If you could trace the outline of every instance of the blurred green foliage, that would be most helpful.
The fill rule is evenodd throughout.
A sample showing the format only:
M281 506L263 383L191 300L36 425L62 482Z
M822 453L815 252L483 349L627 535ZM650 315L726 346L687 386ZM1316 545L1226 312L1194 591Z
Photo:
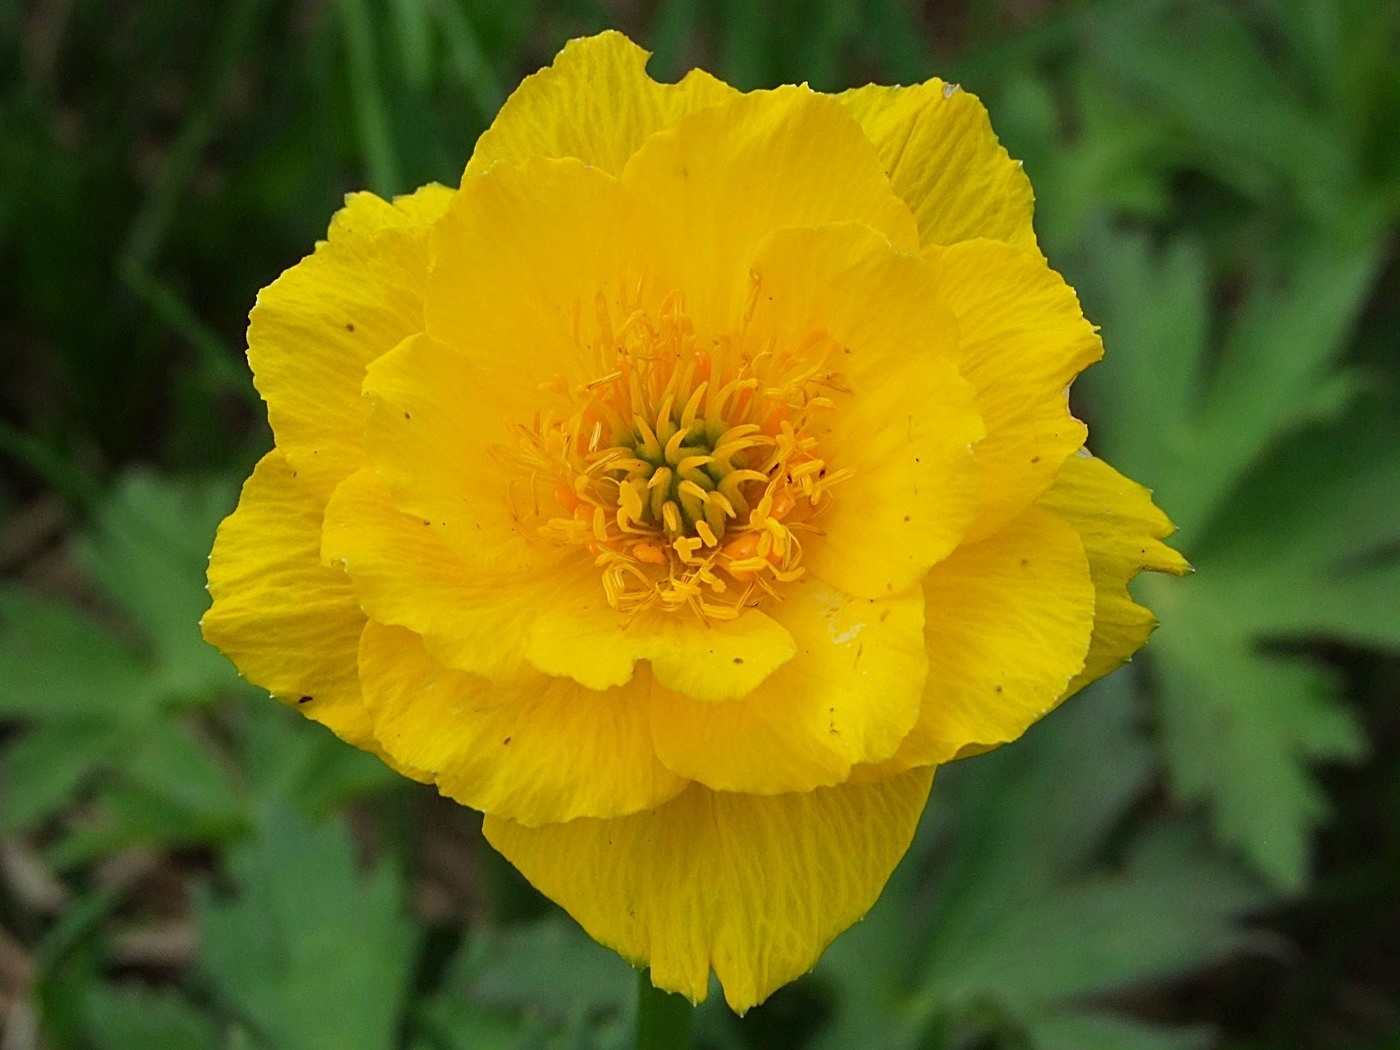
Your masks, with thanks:
M472 820L248 688L198 636L203 567L213 529L269 435L240 357L244 318L257 290L311 248L345 191L402 192L430 179L451 183L509 88L572 36L618 25L655 51L653 73L672 78L697 62L744 88L804 80L821 89L940 75L978 93L1037 188L1041 243L1103 328L1109 356L1075 390L1098 452L1155 488L1198 572L1192 580L1140 582L1164 626L1141 659L1003 751L944 770L912 851L870 918L837 941L815 973L738 1022L712 1001L697 1016L698 1043L712 1048L1259 1048L1400 1045L1400 726L1394 702L1400 640L1400 4L1392 0L1082 0L1078 2L706 0L337 0L307 4L0 0L0 643L0 1023L6 1048L620 1048L629 1044L632 973L541 901L483 846Z

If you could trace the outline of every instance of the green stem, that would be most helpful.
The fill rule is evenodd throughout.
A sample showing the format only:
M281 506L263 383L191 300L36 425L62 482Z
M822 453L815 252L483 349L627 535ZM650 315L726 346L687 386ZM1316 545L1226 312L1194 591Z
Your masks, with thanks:
M649 970L639 971L636 1022L636 1050L684 1050L688 1047L693 1007L682 996L666 992L653 986Z

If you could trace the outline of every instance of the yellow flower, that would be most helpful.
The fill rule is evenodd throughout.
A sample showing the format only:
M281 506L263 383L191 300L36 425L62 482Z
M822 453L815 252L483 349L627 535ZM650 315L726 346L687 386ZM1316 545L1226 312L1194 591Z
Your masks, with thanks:
M214 544L204 633L253 681L404 772L485 813L488 840L599 940L651 969L656 985L702 1000L713 968L732 1007L742 1011L810 968L829 941L868 910L911 839L937 764L1014 739L1067 695L1127 659L1153 626L1126 588L1138 570L1184 571L1148 493L1084 451L1085 427L1068 413L1066 387L1102 350L1073 293L1039 254L1031 227L1032 191L972 96L941 82L822 95L800 86L742 94L698 70L672 86L648 79L645 53L618 33L572 42L551 67L525 80L480 140L457 190L434 185L392 202L352 194L317 250L263 291L252 313L248 355L276 437Z

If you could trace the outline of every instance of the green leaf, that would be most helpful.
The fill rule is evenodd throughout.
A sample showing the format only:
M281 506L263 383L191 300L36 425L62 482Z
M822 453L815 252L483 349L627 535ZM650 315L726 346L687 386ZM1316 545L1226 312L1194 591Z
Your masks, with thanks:
M1280 449L1234 498L1229 514L1196 559L1222 596L1230 592L1233 611L1255 635L1299 638L1321 636L1400 649L1400 611L1394 599L1400 591L1400 463L1400 425L1391 405L1370 398L1351 412L1343 423L1310 429Z
M132 784L142 787L192 814L221 819L235 818L244 812L244 804L225 767L216 759L212 741L197 739L188 722L166 719L150 727L139 749L133 752L127 778Z
M240 815L191 811L161 794L143 786L118 779L102 787L92 800L92 819L76 826L45 850L44 858L58 870L69 870L113 853L137 847L179 848L224 842L245 832L246 823Z
M124 476L101 508L81 551L87 569L109 598L146 637L154 663L152 674L166 695L189 700L217 690L227 690L236 680L227 661L201 639L198 623L208 605L203 578L217 523L235 506L235 489L225 478L175 481L137 470Z
M1330 203L1347 184L1349 151L1323 115L1315 110L1294 80L1284 77L1281 63L1272 60L1264 42L1228 4L1142 4L1122 6L1110 14L1084 20L1095 60L1140 100L1176 120L1179 132L1194 150L1196 163L1257 198L1266 199L1282 186L1320 214L1330 214Z
M433 79L433 43L431 29L431 4L425 0L389 0L390 15L388 19L398 46L397 67L402 70L405 83L414 90L424 90Z
M1198 243L1182 238L1156 253L1146 235L1100 233L1087 244L1093 264L1080 289L1092 317L1104 326L1106 361L1088 371L1074 390L1088 395L1093 448L1111 451L1114 464L1131 476L1144 478L1160 490L1177 493L1179 503L1192 479L1185 471L1199 465L1200 453L1194 418L1199 409L1209 352L1208 274L1204 251Z
M413 1044L413 1050L531 1050L539 1046L539 1032L524 1029L522 1023L514 1017L493 1014L474 1009L467 1003L438 1001L430 1004L419 1019L419 1025L424 1031L424 1037Z
M543 1007L561 1013L574 1010L611 1011L631 999L636 974L619 956L597 944L571 921L556 914L506 930L487 930L474 936L463 957L469 973L467 981L471 996L485 1004L503 1007ZM539 1003L539 989L548 989L550 1003Z
M221 841L243 832L249 821L247 806L223 765L216 760L208 743L197 741L187 723L170 714L138 727L115 727L99 724L92 730L106 746L91 751L102 763L95 768L110 774L94 791L87 820L72 823L45 851L47 861L64 871L115 851L136 846L175 848ZM53 727L54 735L73 734L72 746L84 751L84 740L70 725ZM38 730L22 735L15 748L24 748L33 738L48 739Z
M1355 717L1340 701L1334 677L1306 659L1266 648L1264 642L1322 637L1400 649L1400 560L1394 552L1400 537L1400 433L1385 403L1352 412L1344 423L1312 428L1287 444L1241 487L1193 557L1199 572L1187 581L1143 580L1140 589L1164 625L1152 645L1154 677L1160 689L1162 734L1179 794L1208 804L1222 837L1235 844L1278 885L1294 891L1304 885L1309 867L1309 835L1328 815L1325 797L1308 772L1309 761L1357 759L1365 745Z
M1218 360L1209 373L1208 276L1200 249L1190 241L1175 241L1155 256L1141 236L1103 233L1091 246L1092 263L1079 281L1090 315L1103 326L1107 360L1084 377L1095 447L1120 469L1156 489L1187 545L1194 546L1224 513L1234 492L1283 440L1339 411L1349 387L1338 387L1337 361L1365 305L1382 259L1383 240L1344 241L1320 236L1299 244L1285 273L1259 272L1224 337Z
M388 117L387 97L379 66L381 33L376 31L368 0L338 0L335 8L342 31L351 96L353 100L356 128L371 189L385 197L410 190L402 178L400 161L392 125Z
M39 598L11 588L0 589L0 692L0 718L46 721L104 718L120 720L150 709L154 695L141 663L108 627L62 602Z
M489 124L507 95L493 67L491 55L472 22L460 6L452 3L432 4L430 11L436 17L443 40L445 73L453 88L470 99L483 125Z
M264 697L248 703L240 714L239 745L243 768L255 793L264 800L295 799L299 811L320 816L349 800L408 786L404 778L372 755L346 745L327 728L306 719L282 705Z
M60 723L41 724L23 732L3 750L3 765L0 769L0 828L7 832L25 831L46 820L69 802L83 785L109 767L113 757L119 753L124 734L107 724L90 722Z
M219 1045L216 1028L212 1021L175 990L150 988L135 984L116 985L95 982L87 993L85 1017L89 1044L111 1050L209 1050Z
M182 843L205 840L236 824L234 795L221 770L170 721L172 708L217 689L225 694L238 683L225 660L199 638L198 619L204 609L203 568L216 523L231 501L231 487L221 482L170 482L137 472L127 476L101 505L81 550L91 575L136 630L127 634L63 603L4 588L0 598L0 717L31 722L5 750L6 790L0 821L9 829L29 827L51 815L102 774L117 774L117 784L107 784L103 806L111 820L75 827L51 849L51 861L66 866L133 842Z
M591 941L573 922L556 913L539 920L502 929L473 930L454 957L442 982L442 990L423 1006L420 1021L426 1031L433 1033L445 1050L475 1050L479 1046L573 1048L580 1050L621 1050L628 1045L636 973L615 954Z
M815 1044L819 1049L873 1044L901 1050L925 1046L933 1033L1022 1030L1031 1046L1065 1046L1066 1032L1130 1032L1123 1045L1190 1046L1199 1040L1195 1033L1149 1028L1086 1004L1113 991L1177 978L1228 955L1242 940L1236 917L1264 899L1257 885L1209 851L1189 823L1161 820L1128 837L1117 852L1106 849L1109 835L1149 784L1152 751L1135 723L1133 698L1121 676L1076 698L1013 745L940 771L931 803L934 821L926 821L905 863L870 916L833 945L817 972L831 977L836 1014Z
M1143 579L1135 586L1163 625L1146 652L1158 695L1161 734L1175 792L1208 808L1218 833L1281 889L1298 890L1308 878L1311 832L1327 818L1327 803L1310 770L1312 762L1356 759L1363 751L1362 735L1330 675L1300 655L1286 656L1277 647L1320 638L1391 647L1400 646L1400 608L1393 599L1400 582L1400 435L1391 401L1375 397L1337 418L1358 387L1338 363L1376 277L1381 242L1308 234L1283 272L1263 266L1220 337L1220 353L1210 361L1209 281L1201 255L1178 244L1154 256L1142 240L1106 239L1091 289L1101 308L1110 357L1096 383L1089 384L1095 448L1115 465L1156 488L1159 505L1183 527L1177 542L1198 570L1190 580Z
M1336 363L1365 307L1385 254L1385 239L1379 236L1353 242L1322 237L1297 245L1286 277L1259 277L1224 338L1220 359L1197 420L1196 484L1188 489L1180 467L1175 477L1183 481L1177 521L1188 535L1207 526L1229 495L1281 440L1340 409L1334 389Z
M949 997L975 998L992 992L1017 1014L1029 1015L1038 1006L1119 987L1175 977L1199 965L1201 960L1223 956L1238 940L1225 918L1257 899L1251 888L1225 867L1199 864L1199 844L1184 839L1168 851L1158 851L1150 863L1135 853L1126 869L1075 879L1053 893L1022 898L1000 897L1000 913L960 944L956 955L945 946L925 975L931 984L939 984Z
M130 735L122 739L122 761L111 764L118 774L100 788L92 800L92 814L97 818L72 827L45 851L48 860L63 870L121 849L137 846L177 848L223 841L245 832L250 819L248 808L226 770L214 757L210 744L197 741L186 724L170 716L152 722L139 736Z
M1062 1014L1051 1013L1035 1017L1031 1026L1035 1034L1034 1045L1037 1050L1204 1050L1216 1043L1213 1033L1204 1028L1170 1028L1129 1021L1121 1018L1084 1013Z
M1057 97L1060 88L1017 64L1007 67L1008 82L989 104L996 129L1012 156L1023 161L1037 196L1035 227L1051 259L1059 259L1078 245L1085 231L1111 214L1157 218L1169 209L1170 160L1174 160L1181 137L1170 121L1149 116L1103 81L1103 76L1087 65L1074 69L1073 105L1062 109Z
M1251 660L1247 651L1202 647L1184 655L1178 646L1164 661L1160 702L1162 732L1175 790L1182 798L1206 802L1220 838L1238 847L1264 875L1285 890L1300 890L1308 875L1310 833L1328 814L1325 796L1308 771L1308 757L1355 757L1363 745L1352 715L1330 698L1331 684L1314 668L1301 661ZM1170 625L1184 631L1184 622L1173 620Z
M233 896L205 896L200 905L205 972L216 993L260 1032L268 1045L279 1050L318 1046L349 1050L385 1050L396 1045L396 1033L411 974L417 931L405 913L404 884L396 869L382 862L360 874L347 830L342 823L312 823L284 806L269 803L260 817L256 837L231 852L228 864Z

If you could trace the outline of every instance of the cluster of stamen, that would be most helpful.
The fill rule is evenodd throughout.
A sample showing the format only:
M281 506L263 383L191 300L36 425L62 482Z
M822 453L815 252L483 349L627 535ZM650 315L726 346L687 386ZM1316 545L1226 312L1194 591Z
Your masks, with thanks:
M826 335L813 333L789 348L769 344L744 354L730 338L699 346L679 293L670 294L653 315L633 308L616 329L602 297L597 304L597 335L579 345L597 365L597 377L573 390L562 380L554 392L565 395L572 410L558 416L543 410L532 424L517 427L518 446L509 457L527 467L537 507L541 481L555 509L540 507L538 529L550 541L584 546L595 558L609 603L629 615L650 606L668 611L689 608L703 619L730 619L802 575L802 535L818 531L815 519L844 471L829 471L810 432L813 416L835 405L822 391L840 387L824 366L831 349Z

